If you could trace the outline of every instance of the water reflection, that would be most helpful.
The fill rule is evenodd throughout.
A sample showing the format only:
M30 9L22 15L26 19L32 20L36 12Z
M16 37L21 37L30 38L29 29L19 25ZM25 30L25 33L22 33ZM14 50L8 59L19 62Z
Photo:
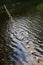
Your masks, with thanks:
M0 34L0 38L1 44L0 45L2 45L2 48L0 47L1 48L1 52L4 53L3 56L3 57L5 60L4 61L5 65L32 65L34 61L34 64L38 64L36 61L35 58L36 57L38 56L40 59L40 63L39 64L42 65L43 65L42 60L43 62L43 26L42 21L40 16L36 15L32 16L27 16L21 17L23 16L17 17L15 17L16 22L16 26L13 21L12 23L11 20L5 22L6 25L1 26L0 29L1 29ZM34 51L34 55L32 55L30 51L33 50ZM29 42L27 45L25 41L28 40ZM28 45L31 47L29 48L25 47ZM22 30L23 33L21 33ZM2 49L3 47L5 49Z

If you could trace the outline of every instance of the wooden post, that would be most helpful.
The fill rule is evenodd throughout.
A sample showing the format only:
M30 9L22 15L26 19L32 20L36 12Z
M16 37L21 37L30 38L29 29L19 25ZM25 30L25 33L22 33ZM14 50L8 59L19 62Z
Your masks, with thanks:
M5 4L4 3L4 7L10 19L13 19L10 13Z
M8 15L11 20L11 22L13 22L16 26L15 20L13 20L13 18L10 13L5 4L4 3L4 7Z

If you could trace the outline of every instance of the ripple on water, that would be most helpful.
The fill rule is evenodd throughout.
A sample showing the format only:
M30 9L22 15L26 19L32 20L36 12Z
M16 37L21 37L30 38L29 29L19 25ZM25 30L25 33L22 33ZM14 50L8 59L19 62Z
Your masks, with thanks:
M6 59L6 63L8 65L12 64L12 65L32 65L32 64L34 65L35 64L35 65L39 64L36 62L36 57L39 57L40 60L39 65L43 65L42 61L43 62L43 32L42 29L43 29L43 27L41 25L40 22L41 22L41 20L40 17L36 16L33 17L31 16L31 17L18 17L18 18L17 17L15 19L16 20L16 24L18 24L15 26L13 22L11 23L11 21L9 21L7 26L6 34L4 35L5 40L7 40L5 44L7 44L5 45L5 59ZM33 54L31 54L31 51L34 51L34 53ZM27 46L31 46L28 49ZM27 43L27 40L28 40L28 43ZM34 61L34 64L33 64ZM22 38L24 38L22 39ZM22 32L22 33L21 33Z

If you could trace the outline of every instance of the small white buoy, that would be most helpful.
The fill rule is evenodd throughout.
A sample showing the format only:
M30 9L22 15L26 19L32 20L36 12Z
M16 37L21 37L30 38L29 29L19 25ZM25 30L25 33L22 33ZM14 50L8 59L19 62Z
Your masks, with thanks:
M25 47L30 48L30 46L28 45Z
M39 64L39 57L36 57L36 60Z
M29 43L29 41L27 40L24 42Z
M34 54L34 51L31 51L31 54Z

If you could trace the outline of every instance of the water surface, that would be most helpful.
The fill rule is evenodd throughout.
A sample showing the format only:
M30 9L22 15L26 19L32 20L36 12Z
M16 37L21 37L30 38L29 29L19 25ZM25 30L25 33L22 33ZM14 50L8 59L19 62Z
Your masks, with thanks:
M43 65L43 21L42 16L38 14L33 14L35 15L21 16L18 17L17 15L15 18L15 23L10 20L3 21L3 19L0 23L0 51L1 49L0 56L0 61L1 65L31 65L36 64L34 65L40 64L38 65ZM37 63L35 58L38 57L39 57L40 61L41 62ZM26 39L27 40L30 42L28 44L25 43ZM32 56L31 52L33 49L34 53ZM27 44L28 45L31 47L29 48L27 48ZM22 30L23 34L21 32Z

